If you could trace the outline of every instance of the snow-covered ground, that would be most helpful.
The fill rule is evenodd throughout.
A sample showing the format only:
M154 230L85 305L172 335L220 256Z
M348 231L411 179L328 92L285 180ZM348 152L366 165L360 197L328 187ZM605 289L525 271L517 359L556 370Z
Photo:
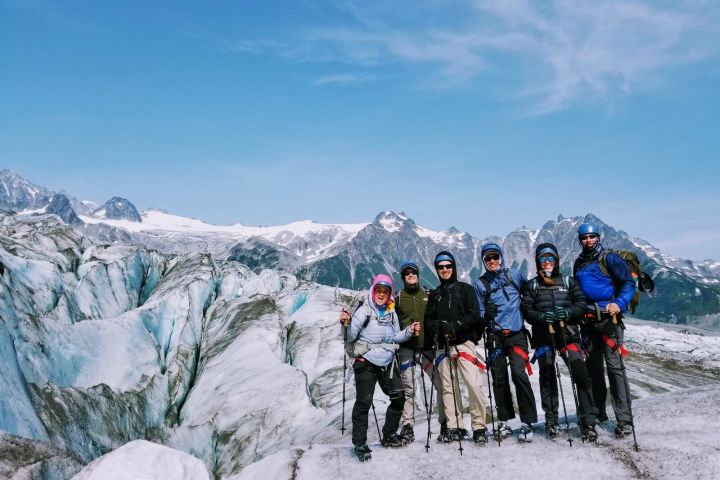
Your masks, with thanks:
M374 458L362 464L352 455L350 439L346 437L333 444L314 444L281 451L246 468L232 480L297 479L327 480L348 479L474 478L478 477L580 479L630 479L634 478L657 479L720 479L720 458L717 447L720 428L720 385L658 395L637 401L633 405L637 428L638 451L634 450L632 437L616 440L612 434L612 422L607 422L607 431L600 430L598 445L585 444L580 441L576 427L554 440L546 439L539 431L531 444L518 444L514 438L480 447L465 441L462 457L456 444L437 444L432 438L428 452L425 448L427 425L425 421L416 425L416 441L407 447L396 449L387 449L380 446L371 423L370 444ZM431 425L437 430L435 417ZM572 446L566 441L574 437Z

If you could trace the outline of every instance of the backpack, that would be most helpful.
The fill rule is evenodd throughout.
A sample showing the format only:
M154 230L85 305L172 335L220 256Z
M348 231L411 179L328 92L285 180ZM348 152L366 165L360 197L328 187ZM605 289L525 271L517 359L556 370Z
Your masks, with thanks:
M598 259L599 267L602 273L610 277L615 287L616 294L619 290L620 286L610 274L607 265L607 254L613 253L619 256L627 265L631 273L632 278L635 284L635 291L629 306L629 310L633 315L640 300L640 292L644 292L652 297L655 287L654 280L643 270L638 257L636 253L630 250L610 249L605 249L600 255ZM575 262L574 273L586 263Z
M358 342L359 337L361 332L366 328L369 323L372 315L368 312L364 321L355 339L351 341L346 339L345 344L345 352L349 357L354 358L360 356L368 351L367 343L362 342ZM353 311L351 315L351 319L359 309L363 307L365 299L361 297L358 301L357 306ZM350 329L349 324L346 328Z
M495 288L491 288L490 281L483 275L478 278L482 283L485 289L484 302L486 306L489 303L491 294L505 287L507 285L503 285ZM509 285L511 285L516 289L518 293L522 293L520 288L510 275L508 268L504 268L502 271Z

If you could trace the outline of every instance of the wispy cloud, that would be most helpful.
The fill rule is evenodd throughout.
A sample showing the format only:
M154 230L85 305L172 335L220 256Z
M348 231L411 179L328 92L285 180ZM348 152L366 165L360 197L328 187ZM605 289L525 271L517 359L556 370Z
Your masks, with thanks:
M717 58L720 48L720 6L717 2L701 0L680 0L671 2L610 0L583 1L478 0L444 3L444 9L455 9L457 14L437 15L438 21L419 20L415 14L399 15L403 5L394 4L386 9L363 2L346 2L347 8L356 22L299 32L292 42L267 43L262 47L279 52L290 60L304 62L339 62L376 70L398 64L430 66L431 74L416 83L424 87L447 88L480 80L486 71L503 74L512 70L516 99L531 99L532 113L543 114L563 109L575 102L589 98L613 100L663 83L672 69ZM417 1L410 12L434 3Z
M343 86L360 84L361 83L366 83L375 81L379 78L373 75L357 74L337 74L333 75L329 75L317 78L311 83L316 86L333 85Z

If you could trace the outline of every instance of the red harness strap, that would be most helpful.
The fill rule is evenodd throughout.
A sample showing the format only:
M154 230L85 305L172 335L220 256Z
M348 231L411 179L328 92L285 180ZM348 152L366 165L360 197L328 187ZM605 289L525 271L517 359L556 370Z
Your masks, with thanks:
M573 343L571 343L560 349L559 348L560 353L565 354L567 350L573 351L579 353L580 353L580 349L577 344Z
M533 374L533 371L530 363L528 354L520 347L516 345L511 348L512 352L513 352L519 356L524 360L527 372L529 376Z
M603 335L602 338L603 342L614 351L619 351L620 355L625 356L629 356L630 352L626 349L624 347L622 344L618 344L613 340L606 335Z
M484 372L486 370L486 366L482 361L466 352L459 352L459 357L464 359L477 366L480 370Z

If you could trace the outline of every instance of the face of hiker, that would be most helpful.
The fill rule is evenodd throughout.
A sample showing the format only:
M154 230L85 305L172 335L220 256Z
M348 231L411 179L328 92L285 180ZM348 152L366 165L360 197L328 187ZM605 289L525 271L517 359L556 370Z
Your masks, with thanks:
M402 277L403 281L406 285L411 286L417 285L418 281L418 275L417 271L411 268L409 268L405 270L404 269Z
M544 253L538 257L538 261L541 266L542 270L547 277L551 276L555 266L557 259L554 254L550 253Z
M435 265L438 275L441 280L449 280L452 276L453 271L453 267L452 263L448 262L442 262Z
M596 245L599 240L599 235L592 233L591 233L580 236L579 238L583 249L592 250Z
M487 269L492 272L497 272L500 268L500 253L496 251L488 251L483 258L484 263Z
M390 289L383 285L377 285L374 290L374 298L376 305L382 305L386 304L390 296Z

